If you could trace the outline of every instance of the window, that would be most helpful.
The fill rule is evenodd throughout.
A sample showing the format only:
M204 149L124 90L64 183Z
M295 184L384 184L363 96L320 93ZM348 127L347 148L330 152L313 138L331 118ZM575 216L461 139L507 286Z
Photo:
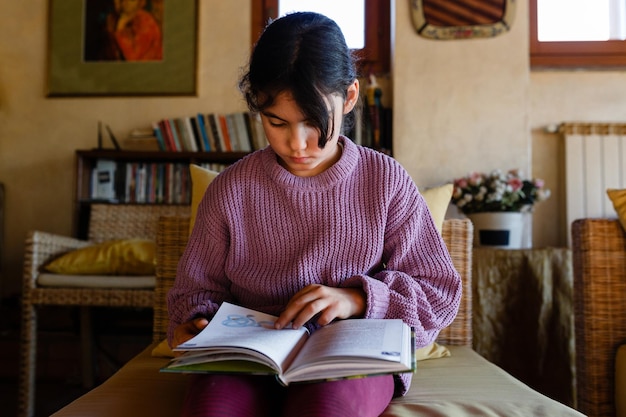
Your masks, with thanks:
M252 43L254 43L270 18L275 18L284 13L294 10L313 10L308 7L312 5L319 11L334 19L341 26L349 46L358 51L362 63L361 73L365 75L369 73L379 74L390 72L390 2L386 0L352 0L355 6L346 7L347 0L308 0L252 0ZM355 16L359 15L363 17L355 25Z
M530 67L590 68L626 67L626 43L624 33L626 26L626 2L622 0L529 0L530 30Z

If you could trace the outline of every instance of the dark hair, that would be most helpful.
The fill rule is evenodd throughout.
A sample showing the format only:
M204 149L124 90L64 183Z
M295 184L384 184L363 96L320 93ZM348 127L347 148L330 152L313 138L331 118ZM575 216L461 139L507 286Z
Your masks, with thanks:
M272 21L265 29L256 44L250 58L248 69L239 82L239 86L252 112L260 112L272 105L276 96L282 92L289 91L304 114L320 132L318 144L323 149L329 137L334 133L335 126L328 123L332 120L325 97L334 93L340 93L345 100L347 94L347 90L357 77L356 68L356 59L352 54L338 25L331 18L312 12L295 12ZM352 112L344 117L343 129L349 129L355 121Z

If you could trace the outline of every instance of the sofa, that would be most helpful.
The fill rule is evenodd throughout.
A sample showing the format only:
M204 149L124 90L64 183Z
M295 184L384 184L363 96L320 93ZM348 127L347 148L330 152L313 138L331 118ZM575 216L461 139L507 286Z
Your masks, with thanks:
M468 220L450 219L443 222L442 234L456 268L462 276L464 293L459 313L453 323L441 332L436 342L447 349L448 355L427 356L418 363L411 388L406 396L394 399L382 415L387 417L424 416L562 416L579 417L583 414L547 397L524 384L476 353L472 348L471 318L472 314L471 279L472 223ZM157 233L157 280L155 292L153 343L103 383L53 414L54 417L143 416L178 416L189 378L184 374L159 373L159 369L167 363L169 359L156 355L157 348L163 344L167 324L166 293L174 281L177 262L184 249L189 231L189 218L173 216L160 218Z
M582 218L574 221L571 226L572 240L572 254L574 277L574 310L576 361L577 408L593 417L615 416L626 417L626 234L619 219L597 218Z

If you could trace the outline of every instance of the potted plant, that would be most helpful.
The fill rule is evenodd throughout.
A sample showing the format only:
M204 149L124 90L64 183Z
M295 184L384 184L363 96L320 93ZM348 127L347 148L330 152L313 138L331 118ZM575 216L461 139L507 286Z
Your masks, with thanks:
M523 222L523 213L532 211L535 204L545 200L550 196L550 190L546 188L543 180L525 178L520 170L514 169L505 173L500 170L494 170L489 173L473 172L464 177L455 179L452 202L459 210L470 218L474 224L475 234L475 242L482 246L486 246L510 248L519 248L522 244Z

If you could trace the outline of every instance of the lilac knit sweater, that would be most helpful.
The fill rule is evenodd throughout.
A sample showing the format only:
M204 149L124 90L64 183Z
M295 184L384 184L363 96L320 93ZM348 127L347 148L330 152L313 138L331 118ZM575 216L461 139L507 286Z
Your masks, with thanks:
M186 249L179 263L176 281L167 298L170 318L169 340L176 326L196 316L211 317L223 300L273 314L278 315L294 293L309 284L316 283L338 287L361 287L367 295L365 318L400 318L416 329L416 346L428 345L456 315L461 294L461 283L444 244L435 227L425 202L407 172L392 158L367 148L359 146L342 136L343 152L339 162L315 177L295 177L277 163L277 156L269 147L251 154L227 169L212 182L198 208L196 221ZM403 374L397 381L396 394L404 394L410 385L410 374Z

